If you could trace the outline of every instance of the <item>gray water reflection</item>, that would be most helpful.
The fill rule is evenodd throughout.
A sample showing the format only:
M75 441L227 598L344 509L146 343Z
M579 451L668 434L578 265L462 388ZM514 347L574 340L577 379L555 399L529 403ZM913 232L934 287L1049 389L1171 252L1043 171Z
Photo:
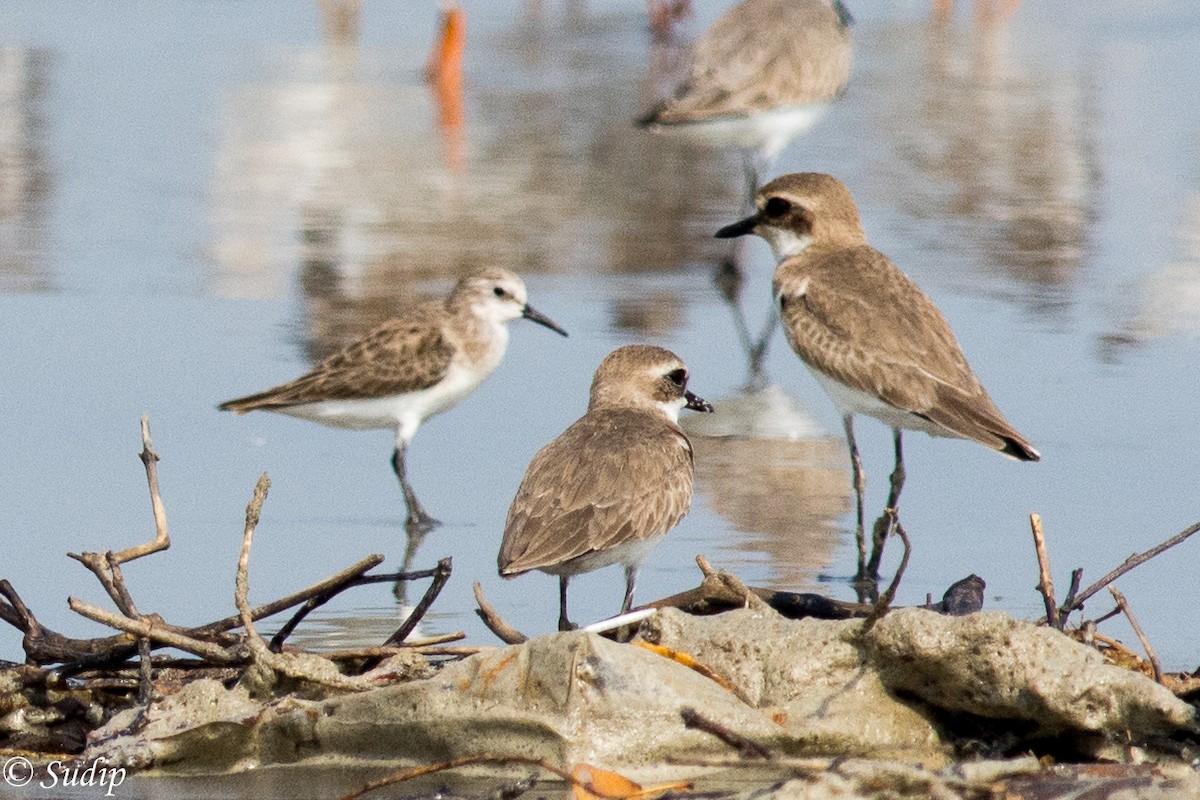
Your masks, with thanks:
M26 49L0 46L0 292L32 292L52 290L55 284L47 257L46 228L47 200L51 192L50 175L44 144L48 134L43 103L52 67L50 52L37 48Z
M881 48L885 39L893 57L909 67L903 71L884 66L862 82L872 85L871 116L898 159L888 167L894 174L880 187L898 190L885 199L915 220L943 217L955 220L949 232L938 226L936 236L925 236L919 246L930 254L968 248L984 257L982 266L999 277L1025 282L1038 290L1023 293L1022 299L1051 314L1069 288L1088 251L1087 231L1096 214L1099 175L1091 136L1096 112L1089 81L1075 70L1032 64L1017 44L1012 27L992 25L961 27L907 22L881 28L872 43Z
M7 411L0 462L8 493L0 508L8 576L40 615L69 634L95 633L66 615L61 597L81 580L61 552L126 544L149 526L134 451L137 414L151 411L175 541L170 552L129 572L140 605L186 623L222 616L248 488L265 468L275 481L251 569L257 599L293 591L370 552L384 552L392 569L404 555L400 496L386 462L391 437L353 434L268 415L234 420L212 408L221 399L300 374L313 359L417 297L442 291L457 274L485 263L511 267L526 277L534 303L573 333L564 343L515 326L509 356L476 396L421 431L411 452L414 485L445 526L425 540L415 568L451 554L456 567L427 632L466 629L473 641L489 641L471 613L470 579L481 579L491 600L529 633L553 626L554 579L536 575L501 583L493 565L507 505L533 452L581 414L592 369L617 344L648 339L676 349L690 364L696 388L729 420L770 385L783 405L747 414L808 419L803 434L742 428L696 433L697 495L692 513L643 568L639 597L661 596L696 584L692 558L701 552L753 583L796 588L853 571L846 464L836 413L780 339L769 350L763 382L747 390L746 352L712 272L728 254L710 234L739 215L744 198L738 156L692 148L633 128L652 78L642 2L626 0L570 10L515 1L473 4L462 106L432 94L420 80L435 4L373 5L340 22L273 6L161 8L137 24L119 7L100 33L79 28L69 3L12 6L0 37L4 124L0 129L0 309L8 323L0 360ZM856 67L850 90L813 131L782 153L778 170L824 169L844 178L858 198L870 238L935 297L1001 408L1047 455L1041 465L1012 465L973 445L911 437L905 518L916 549L900 602L919 602L972 571L988 580L987 607L1040 614L1025 517L1032 510L1045 517L1058 572L1082 565L1094 577L1194 520L1196 355L1195 328L1196 202L1193 40L1200 12L1180 0L1151 12L1111 1L1065 10L1025 3L1005 28L930 27L925 4L855 7ZM1200 650L1177 630L1196 628L1189 553L1180 550L1121 582L1169 667L1195 666ZM398 617L388 589L331 603L314 636L337 620L371 638ZM761 242L743 242L742 307L754 332L770 307L770 258ZM606 572L573 581L572 616L588 620L617 608L620 576ZM890 464L886 430L863 423L859 441L875 477ZM724 3L698 1L693 33L715 17ZM0 655L20 652L16 635L4 630Z

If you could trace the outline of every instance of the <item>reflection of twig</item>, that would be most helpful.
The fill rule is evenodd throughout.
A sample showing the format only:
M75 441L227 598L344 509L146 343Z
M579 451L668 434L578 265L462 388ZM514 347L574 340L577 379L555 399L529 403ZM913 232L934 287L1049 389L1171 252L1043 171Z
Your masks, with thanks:
M1155 682L1163 684L1161 664L1156 654L1130 608L1124 596L1113 586L1108 586L1109 590L1117 604L1128 620L1133 630L1143 647L1152 666Z
M766 760L772 760L773 754L764 746L747 738L712 720L708 719L692 708L684 708L680 711L685 728L700 730L712 735L724 743L735 749L741 757L746 759L755 758Z
M1060 615L1065 616L1073 610L1082 608L1085 601L1117 578L1166 550L1178 544L1200 530L1200 522L1197 522L1160 544L1142 553L1132 555L1119 566L1071 599L1069 605L1065 603L1059 610Z
M1046 548L1041 516L1033 512L1030 516L1030 524L1039 566L1039 582L1035 588L1042 594L1047 614L1047 623L1051 627L1061 630L1062 626L1059 618L1048 554Z
M528 640L528 637L513 627L496 612L488 602L484 596L481 584L477 580L473 585L474 595L478 606L476 612L486 626L499 638L506 644L520 644Z
M451 575L452 567L452 559L448 557L439 560L433 574L431 583L420 601L397 630L385 641L384 646L399 645L414 630L430 607Z

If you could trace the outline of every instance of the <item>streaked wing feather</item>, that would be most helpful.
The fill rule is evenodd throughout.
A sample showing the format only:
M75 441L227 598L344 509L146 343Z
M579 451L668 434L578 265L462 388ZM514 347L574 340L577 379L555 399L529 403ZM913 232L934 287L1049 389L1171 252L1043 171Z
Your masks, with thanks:
M396 318L383 323L364 336L320 362L309 372L292 381L253 395L227 402L220 408L242 412L257 409L279 408L324 400L382 397L425 389L439 382L449 371L456 349L445 337L437 316L429 313Z

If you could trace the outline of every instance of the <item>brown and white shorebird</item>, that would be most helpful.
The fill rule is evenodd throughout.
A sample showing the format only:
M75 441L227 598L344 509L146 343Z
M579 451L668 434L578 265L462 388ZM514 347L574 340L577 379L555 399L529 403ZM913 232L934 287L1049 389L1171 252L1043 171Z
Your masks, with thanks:
M716 232L721 239L755 233L769 242L779 263L774 275L774 292L788 342L841 410L853 468L861 560L864 476L853 433L853 414L869 414L893 427L895 457L887 508L896 509L904 478L901 433L904 429L973 440L1020 461L1038 461L1039 453L1001 414L969 366L949 326L930 298L883 254L867 243L855 202L846 186L831 175L801 172L776 178L757 191L755 213ZM861 577L873 578L878 559L873 557L869 574Z
M839 0L743 0L724 13L691 47L685 75L671 95L648 112L638 123L653 130L676 133L710 146L739 148L745 153L747 176L753 193L759 175L792 139L811 128L842 93L850 77L852 57L849 13Z
M423 420L454 407L468 395L498 366L508 346L508 323L522 316L566 336L566 331L527 304L526 286L516 274L501 268L487 268L460 279L445 299L419 305L385 322L317 364L311 371L289 382L255 394L225 402L218 407L239 414L254 410L269 410L337 427L357 429L395 428L396 442L391 461L406 500L408 530L429 530L438 523L420 505L406 477L405 452Z
M685 408L711 413L713 407L687 389L688 369L678 356L660 347L633 344L613 351L600 364L593 379L587 412L533 457L510 508L498 560L499 574L506 579L535 569L560 577L560 631L572 628L567 615L567 585L571 576L619 563L625 566L626 590L621 612L631 609L638 569L651 550L688 512L692 495L693 461L691 444L678 425L678 413Z

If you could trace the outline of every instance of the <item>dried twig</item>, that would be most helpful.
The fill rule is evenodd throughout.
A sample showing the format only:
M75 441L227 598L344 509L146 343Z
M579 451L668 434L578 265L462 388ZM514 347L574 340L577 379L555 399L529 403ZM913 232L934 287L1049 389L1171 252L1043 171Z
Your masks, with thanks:
M398 583L424 578L435 577L439 572L438 568L426 570L397 572L372 575L353 574L355 567L340 574L349 576L346 580L330 585L328 591L308 597L301 606L270 641L270 649L274 652L281 652L285 641L294 631L297 626L312 612L340 593L350 588L377 583ZM372 556L376 564L383 561L383 556ZM252 617L256 620L260 618L257 609L252 612ZM302 594L310 594L310 590L305 590Z
M367 783L355 790L342 796L339 800L355 800L365 794L375 790L439 772L477 764L522 764L535 766L549 772L572 785L583 789L590 794L605 800L626 800L627 795L623 793L615 794L605 792L589 782L580 780L567 771L544 760L525 756L499 756L482 754L471 756L466 756L438 763L403 770Z
M335 670L320 673L303 664L298 664L284 655L273 653L267 643L255 629L248 600L248 566L253 537L270 484L269 476L265 472L256 484L251 502L248 504L242 545L239 557L235 582L235 601L247 639L251 659L279 674L340 689L360 690L367 687L366 683L343 675ZM310 662L307 666L311 667L314 662ZM322 660L328 666L330 662Z
M450 656L467 656L494 649L490 647L474 646L460 646L426 645L412 646L407 643L402 646L376 646L334 651L320 652L321 656L331 661L379 660L403 653L417 653L423 655Z
M1144 552L1132 555L1116 568L1073 598L1070 604L1059 609L1060 613L1064 616L1073 610L1082 608L1085 601L1116 579L1138 566L1168 549L1180 543L1200 530L1200 522L1196 522L1171 538Z
M865 618L862 630L863 634L867 633L889 610L897 592L901 580L907 568L912 549L910 540L906 532L896 516L894 510L890 509L884 514L891 514L893 521L892 530L902 541L904 549L901 561L888 587L879 598L870 614Z
M1077 568L1071 572L1071 580L1066 598L1059 609L1060 619L1060 629L1065 628L1067 618L1080 588L1083 572L1083 568Z
M155 535L151 540L110 555L86 552L80 554L68 553L69 557L79 561L99 575L110 561L120 564L169 548L170 541L165 511L160 495L157 474L157 462L161 459L154 451L150 437L148 417L143 415L141 422L141 429L143 448L139 455L145 468L155 524ZM108 586L102 577L101 581Z
M773 755L766 747L743 736L718 723L703 716L693 708L683 708L680 712L685 728L700 730L712 735L724 743L735 749L741 758L750 759L755 758L769 761L773 759Z
M473 591L478 606L476 612L486 626L499 638L506 644L520 644L528 640L528 637L513 627L503 619L486 600L480 583L476 580L473 584Z
M68 601L69 607L75 612L94 621L136 636L144 637L158 644L177 648L218 664L227 664L243 660L225 648L187 636L168 626L156 615L146 615L136 620L98 608L74 597L69 597ZM125 639L130 648L127 655L132 652L133 642Z
M1134 632L1146 653L1153 670L1154 679L1159 685L1163 683L1161 664L1155 652L1130 608L1124 595L1113 586L1109 586L1108 590L1128 620Z
M355 584L360 579L367 583L370 577L362 574L384 561L384 555L373 554L329 577L300 591L250 610L250 617L254 622L302 603L313 597L328 594L332 595ZM232 630L242 625L241 613L193 629L193 635L205 636Z
M400 644L415 629L430 607L451 575L452 569L452 559L448 557L438 561L431 583L417 605L409 614L401 626L384 642L384 646L391 646Z
M142 450L139 455L145 469L155 525L155 535L151 540L119 552L108 551L104 553L86 552L80 554L68 553L69 557L76 559L93 572L121 612L128 618L141 621L141 617L123 579L120 569L122 563L169 548L170 542L164 506L160 494L157 476L157 464L159 457L154 451L150 436L148 416L144 414L141 419ZM151 689L150 640L142 637L137 645L141 665L138 701L143 705L149 702Z
M1046 548L1041 516L1034 512L1030 516L1030 522L1039 568L1039 582L1035 588L1041 593L1047 613L1047 623L1051 627L1061 630L1062 626L1058 612L1048 554Z

